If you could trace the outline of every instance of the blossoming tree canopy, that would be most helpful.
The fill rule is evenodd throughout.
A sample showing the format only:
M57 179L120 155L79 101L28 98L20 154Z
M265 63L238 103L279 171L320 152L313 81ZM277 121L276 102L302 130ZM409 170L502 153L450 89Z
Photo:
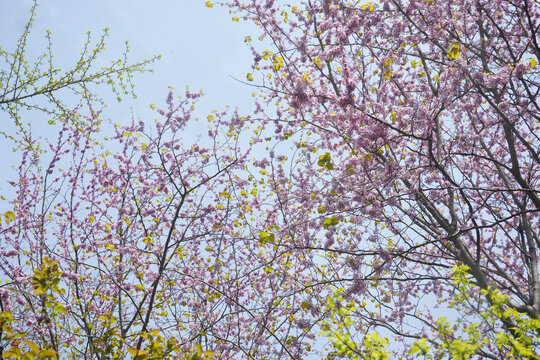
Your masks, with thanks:
M179 354L190 349L215 320L216 313L228 317L227 304L220 295L243 284L242 275L225 270L236 264L228 258L234 254L237 238L232 223L241 218L246 209L228 200L243 186L234 172L242 168L246 154L238 148L237 142L245 120L234 114L215 112L208 116L209 131L200 138L189 137L188 127L195 121L192 116L193 106L200 94L188 92L178 103L170 93L165 110L156 110L160 116L153 129L142 121L126 126L117 126L115 133L100 144L94 142L98 113L84 118L89 128L79 128L82 109L72 112L55 142L49 144L49 154L26 151L19 167L19 180L12 183L18 193L14 203L16 220L3 225L1 234L2 276L7 281L1 290L2 311L10 312L12 332L30 333L35 342L64 356L87 358L95 356L120 356L128 350L140 355L146 351L156 356ZM28 139L33 146L39 140ZM218 275L223 271L229 275L225 277Z
M455 263L464 263L479 289L497 289L506 294L506 306L536 320L540 310L540 277L538 272L539 220L539 137L540 116L538 100L539 58L538 32L540 8L534 1L322 1L291 3L270 0L228 3L236 16L260 25L260 41L248 39L254 55L253 69L246 77L262 90L258 111L282 142L293 147L295 156L282 165L275 157L266 165L277 210L268 213L266 225L283 250L292 253L296 263L310 263L311 272L298 274L304 287L324 289L328 283L339 284L358 307L352 318L361 340L366 331L375 327L394 334L399 341L429 333L435 326L436 311L430 311L437 300L447 305L453 298L455 284L448 280ZM508 349L485 344L481 354L495 358L506 357ZM301 308L303 329L316 319ZM512 323L503 318L498 326L512 334ZM489 307L490 296L475 295L476 301ZM485 337L496 336L486 330Z
M254 116L215 111L198 121L192 111L200 94L188 92L178 101L170 94L154 125L142 121L118 127L101 143L96 142L98 114L80 107L67 115L57 139L48 144L48 153L27 150L19 167L13 211L2 223L1 231L0 346L18 357L22 347L35 356L118 358L129 354L137 359L156 358L290 359L295 358L383 358L413 356L463 358L538 358L540 295L538 264L540 205L538 80L540 8L534 1L319 1L254 1L227 3L234 21L253 21L262 32L245 37L255 60L245 79L259 92ZM196 139L190 131L204 123L210 126ZM454 318L440 318L442 310ZM29 146L41 140L28 138Z

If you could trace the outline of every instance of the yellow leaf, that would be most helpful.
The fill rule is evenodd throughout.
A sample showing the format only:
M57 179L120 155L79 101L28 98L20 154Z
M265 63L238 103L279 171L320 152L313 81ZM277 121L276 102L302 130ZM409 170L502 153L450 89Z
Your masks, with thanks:
M147 357L147 352L143 350L137 350L136 348L132 347L130 348L128 348L128 350L129 354L138 359L143 359Z
M49 349L45 350L43 350L40 354L40 359L44 359L53 358L57 356L57 352L53 350Z
M272 62L273 66L273 68L277 71L282 67L284 63L283 62L283 58L279 56L276 56Z
M363 10L374 11L374 5L370 2L368 2L362 6L361 9Z
M452 59L456 59L461 57L460 52L460 46L458 45L452 45L448 51L447 54L447 58L451 60Z
M60 314L67 314L67 310L66 309L61 303L57 302L56 303L54 307L55 312L59 313Z
M270 55L274 54L273 53L267 50L266 50L264 51L263 52L263 58L266 60L268 60Z
M35 360L37 355L38 354L33 351L29 351L25 353L24 353L21 359L22 360Z
M15 215L12 211L8 211L4 213L4 217L7 225L8 224L10 223L10 220L15 221Z
M207 1L205 4L206 7L211 8L214 6L212 2L211 1Z
M199 357L203 354L203 350L201 345L199 344L198 344L193 345L195 346L197 353L197 354Z
M39 353L39 347L33 342L29 340L23 339L23 341L35 354Z
M18 360L21 356L21 352L19 348L15 347L11 347L11 348L3 353L3 357L7 359L7 358L14 357Z

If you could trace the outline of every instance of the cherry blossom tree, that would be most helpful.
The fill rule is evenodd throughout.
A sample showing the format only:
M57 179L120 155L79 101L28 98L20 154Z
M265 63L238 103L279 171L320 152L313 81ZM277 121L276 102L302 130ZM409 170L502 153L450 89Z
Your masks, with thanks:
M99 114L89 109L77 108L67 117L56 141L50 142L48 152L35 152L37 139L32 139L19 167L19 179L12 183L17 195L13 203L16 220L2 226L0 275L5 281L0 289L2 314L10 316L9 333L25 333L28 340L40 347L55 351L60 358L122 358L129 353L142 359L151 353L155 359L189 353L195 344L201 348L224 350L244 325L237 319L244 311L240 310L247 267L237 254L241 245L234 231L247 210L237 202L230 201L234 192L244 188L238 175L244 165L246 153L239 149L237 142L246 120L235 114L214 112L208 116L208 132L194 139L193 106L200 94L188 92L177 102L170 92L165 110L156 109L160 117L152 129L141 120L128 126L116 126L114 135L95 143ZM14 336L2 331L2 349L7 349ZM216 338L224 340L220 348L216 343ZM79 119L86 110L89 115Z
M290 4L274 0L242 2L230 0L233 21L253 21L262 31L244 39L252 48L255 63L245 79L258 91L256 112L249 117L214 111L202 122L192 114L199 93L188 92L178 101L170 94L154 125L136 120L97 142L99 115L90 105L66 112L58 138L38 153L40 139L25 137L27 147L15 182L14 216L2 224L0 246L0 350L13 354L26 346L29 353L62 358L182 358L195 352L197 357L265 359L417 357L538 358L540 294L538 267L539 225L538 132L540 117L537 98L540 48L537 43L540 9L534 1L436 1L426 0L362 2L311 0ZM197 139L192 136L207 119L209 127Z
M478 321L483 342L474 352L478 358L510 358L513 345L497 346L494 338L499 330L521 341L512 319L501 314L494 326L486 323L479 314L494 305L493 290L504 294L504 307L532 320L538 319L540 309L539 242L539 138L540 110L538 102L540 6L532 1L477 1L383 0L375 2L311 0L293 3L269 0L265 1L229 2L235 20L254 21L262 32L246 39L253 51L254 65L245 78L259 88L258 118L267 128L269 153L266 159L256 163L264 174L266 202L271 203L259 228L275 271L292 282L288 304L293 323L305 333L313 332L323 312L321 297L330 292L329 285L344 289L343 298L353 304L351 334L359 345L372 330L392 335L394 349L423 337L436 344L453 335L438 331L437 318L447 311L458 290L451 278L454 265L465 264L475 286L457 316L455 327L464 332ZM294 338L289 347L308 351L311 343L306 336ZM279 261L285 257L292 263L283 268Z

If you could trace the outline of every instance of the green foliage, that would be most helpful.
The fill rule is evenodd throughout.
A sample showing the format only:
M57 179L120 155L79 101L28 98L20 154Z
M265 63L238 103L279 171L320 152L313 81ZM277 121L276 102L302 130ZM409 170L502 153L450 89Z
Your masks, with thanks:
M447 58L451 60L453 59L457 59L461 57L460 50L460 46L458 45L452 45L448 51L447 54Z
M431 346L427 345L427 338L423 338L419 340L413 343L413 344L408 352L409 355L416 354L417 357L423 356L432 360L433 356L428 354L431 348Z
M12 328L13 316L9 311L2 311L0 314L0 340L5 343L9 343L10 347L5 351L0 354L2 359L20 359L24 360L39 359L48 359L57 357L57 351L51 349L49 345L41 346L30 340L28 334L16 331ZM45 258L40 268L35 270L32 279L34 294L42 297L43 303L43 308L41 311L46 317L46 321L51 321L49 312L54 317L67 311L61 304L54 300L54 293L64 293L64 289L59 287L61 273L58 268L58 263Z
M503 321L509 328L509 332L497 331L495 334L495 342L500 349L507 348L510 350L510 355L516 358L536 359L540 358L535 350L540 348L540 319L531 318L513 308L507 306L508 297L499 290L491 287L480 290L483 296L489 301L490 305L487 310L479 313L484 322L492 326L498 322ZM454 266L452 280L457 284L457 292L452 303L452 306L459 309L460 305L468 301L470 296L471 290L476 287L470 282L468 274L469 268L465 265ZM466 330L469 335L469 343L474 344L483 343L487 343L489 339L481 339L478 330L471 329L472 325Z
M59 269L57 263L47 258L44 258L40 268L34 270L34 273L32 278L32 282L35 295L42 295L46 294L49 290L53 293L64 293L64 290L59 287L60 277L62 273Z
M503 294L497 289L489 288L481 292L487 297L491 299L491 305L488 312L483 314L487 321L493 322L497 319L501 319L508 324L512 324L510 328L511 334L500 331L496 333L496 343L499 348L510 346L510 353L517 358L536 359L540 359L537 351L540 347L540 320L528 317L514 309L506 306L507 296Z
M201 345L200 344L196 344L194 345L196 352L190 356L185 359L188 360L209 360L213 359L215 355L214 352L207 350L208 351L203 351L203 349Z
M372 333L367 335L364 339L364 350L365 355L364 359L375 360L388 360L391 353L385 350L385 348L389 343L388 339L380 336L376 333Z
M143 350L132 347L127 350L136 360L153 360L164 359L173 352L177 353L181 350L177 344L177 340L173 338L167 340L163 338L158 330L153 330L139 335L146 341L147 344Z
M176 338L165 339L158 330L138 334L144 341L144 349L128 348L127 352L136 360L158 360L172 357L187 360L212 360L216 354L210 350L204 351L200 344L194 344L194 352L181 348ZM3 343L9 343L10 347L0 355L1 359L25 360L57 358L58 351L51 349L49 345L41 346L30 340L29 334L15 331L12 327L13 315L8 311L1 311L0 316L0 336ZM67 313L65 307L55 300L55 295L65 293L64 289L59 286L62 273L59 269L58 263L44 257L41 267L35 270L32 279L34 294L42 297L43 308L41 312L45 315L48 322L55 320L59 314ZM104 329L100 338L94 339L91 345L93 353L101 358L114 359L125 359L124 346L125 340L122 336L115 317L103 315L97 319L100 327Z
M498 290L490 287L486 290L481 290L482 295L489 301L490 305L485 311L479 310L478 314L483 323L464 323L458 335L452 324L444 317L436 319L436 333L433 339L422 338L414 342L407 353L425 359L447 358L454 360L467 360L480 353L483 345L493 343L511 359L540 359L537 351L540 347L540 320L529 317L507 306L507 296ZM327 300L326 309L329 313L329 319L322 323L322 334L329 338L334 349L333 355L337 355L349 359L367 359L380 360L387 359L390 354L384 348L389 345L388 340L376 333L366 335L361 345L351 338L351 328L353 322L350 315L356 308L355 303L349 302L344 306L345 301L341 294L345 289L336 289ZM452 280L456 285L456 292L450 306L463 313L466 304L470 301L475 285L471 283L468 273L469 268L465 265L456 266L452 268L453 272ZM501 321L505 323L509 331L499 330L495 331L495 336L490 336L493 332L484 333L480 329L481 325L493 329L500 326Z
M69 115L70 110L66 103L57 95L60 90L66 90L90 104L95 102L104 103L91 88L96 85L108 85L119 101L123 95L130 95L134 96L132 79L135 73L147 71L147 67L160 57L156 56L150 59L134 63L128 63L129 47L127 43L124 53L121 57L111 62L109 66L94 70L94 64L105 49L105 41L108 35L108 29L104 29L102 34L96 44L92 43L91 32L87 32L87 39L83 45L83 49L78 60L71 69L64 71L54 64L52 37L50 30L46 32L47 47L45 51L35 59L28 59L26 55L27 45L30 31L36 16L37 0L30 9L30 17L21 36L19 37L15 50L11 52L0 47L0 110L8 113L20 131L25 132L25 126L22 122L22 110L38 110L50 115L49 123L53 124ZM13 135L2 131L3 136L14 139Z
M15 215L12 211L8 211L3 214L4 220L7 226L8 225L9 225L11 221L15 221ZM0 215L0 226L2 223L2 218Z
M18 336L12 339L11 343L11 347L6 351L2 353L2 359L23 360L46 359L52 359L57 358L57 352L53 350L49 349L42 349L35 343L29 340L22 338L25 334L18 334Z
M325 154L320 156L318 162L316 163L320 166L325 168L330 171L331 170L333 170L333 165L331 161L331 156L329 153L325 153Z
M329 338L335 350L331 355L337 355L349 359L387 360L390 354L385 348L389 343L388 339L383 337L376 333L371 333L366 335L363 341L363 346L354 342L350 333L353 322L350 315L357 309L354 303L345 301L342 295L344 288L333 289L333 294L328 299L325 309L329 314L329 319L322 322L322 329L321 333Z
M323 227L324 229L328 229L328 227L333 226L337 226L335 225L339 224L339 220L334 216L327 218L323 221Z
M266 245L268 243L274 243L275 241L275 236L274 234L264 231L260 233L259 238L259 244L262 246Z
M481 344L480 339L481 335L477 328L477 324L469 325L466 329L466 333L470 336L467 338L462 338L455 336L455 332L450 323L443 317L438 319L435 323L437 327L437 331L438 335L441 340L435 352L444 354L454 360L462 360L469 359L472 355L476 354Z
M154 330L156 331L149 332L142 335L150 344L143 350L138 349L133 347L128 349L128 353L132 356L134 360L161 360L174 353L183 360L210 360L215 358L215 352L208 350L205 352L200 344L194 344L195 350L194 354L189 354L189 351L184 351L177 345L177 339L171 338L166 341L159 335L159 330Z

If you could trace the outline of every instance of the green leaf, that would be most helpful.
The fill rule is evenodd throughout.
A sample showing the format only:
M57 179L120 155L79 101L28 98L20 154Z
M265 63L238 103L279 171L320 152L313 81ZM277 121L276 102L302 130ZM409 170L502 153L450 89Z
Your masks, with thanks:
M339 224L339 220L334 216L327 218L323 221L323 228L326 229L331 226L335 226L335 225Z
M414 342L411 348L408 352L409 356L410 355L420 352L417 355L418 358L422 355L426 355L431 347L426 344L426 338L423 338L419 340L415 342Z
M45 359L52 358L57 356L57 352L53 350L49 349L41 351L40 355L40 359Z
M264 231L260 233L259 238L259 243L261 246L266 244L269 243L274 243L275 239L275 235Z
M9 224L11 220L14 221L16 220L15 214L11 211L8 211L4 213L5 222L9 225Z
M130 348L128 348L128 350L129 354L133 356L133 358L139 360L146 359L148 356L146 351L142 350L137 350L136 348L132 347Z
M32 360L36 359L37 353L30 351L31 352L27 352L22 356L21 360Z
M61 303L57 302L55 302L54 311L59 314L66 314L68 313L66 309Z
M319 159L317 163L319 166L324 167L328 170L332 170L333 169L333 165L331 162L331 157L329 153L328 152L323 155L319 156Z
M212 351L210 350L206 350L208 351L205 351L203 355L204 355L204 356L203 360L211 360L213 356L214 358L216 354Z
M193 345L195 346L197 353L197 354L199 357L203 354L203 350L201 345L199 344L198 344Z
M448 51L447 54L447 58L451 60L454 59L460 58L461 57L460 52L460 46L458 45L452 45Z
M38 345L33 342L29 340L23 339L23 341L31 350L37 354L40 350L38 346Z
M307 311L308 310L310 309L312 305L311 304L309 301L306 300L301 303L301 308Z
M4 358L7 358L14 357L17 359L18 359L22 356L21 351L18 347L13 346L8 350L6 351L2 354Z

